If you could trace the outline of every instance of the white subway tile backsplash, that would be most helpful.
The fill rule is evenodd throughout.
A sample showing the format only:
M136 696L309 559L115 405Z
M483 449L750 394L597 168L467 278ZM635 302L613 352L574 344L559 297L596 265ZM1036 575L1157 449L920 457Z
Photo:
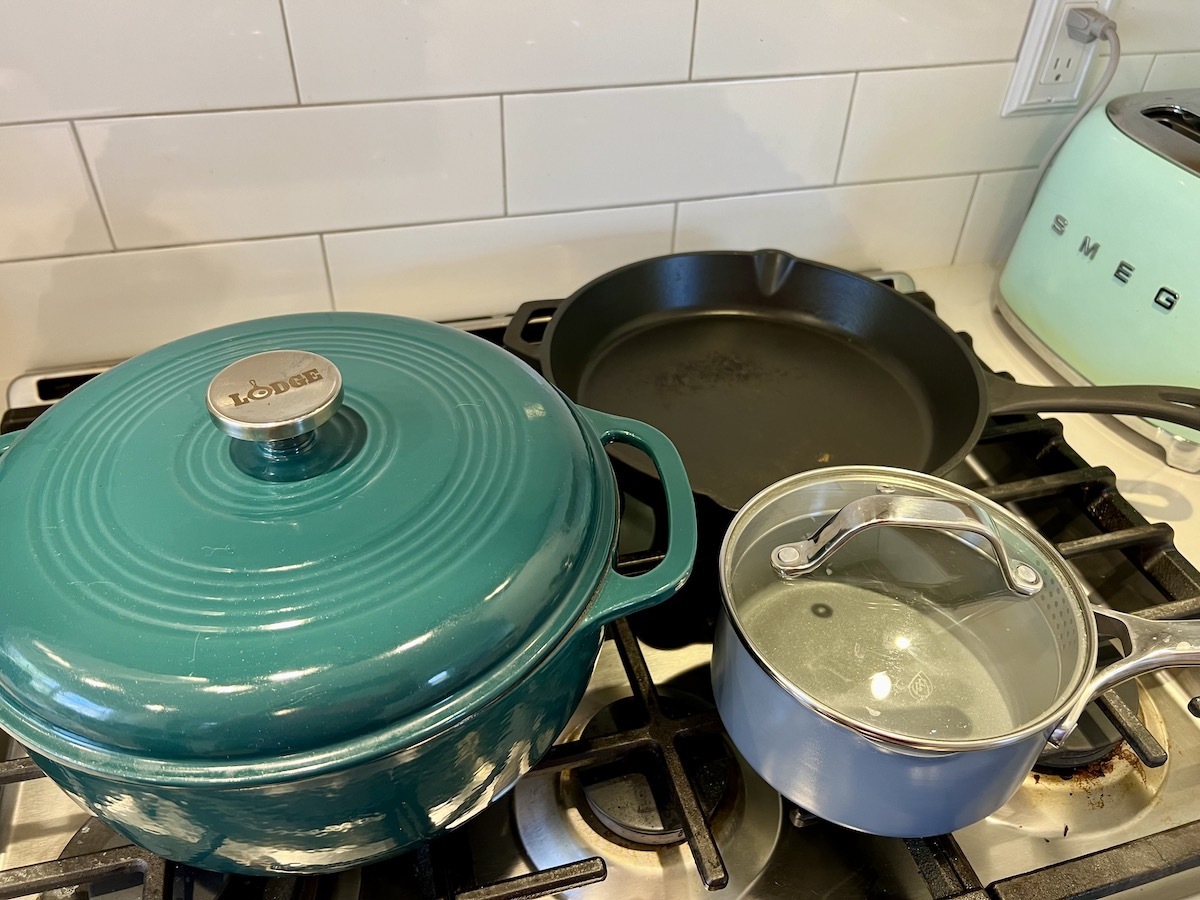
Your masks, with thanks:
M1012 63L864 73L859 75L837 182L841 184L1015 168L1036 165L1071 117L1071 113L1002 118L999 112L1012 72ZM1105 97L1140 91L1152 58L1144 56L1125 56ZM1102 61L1092 67L1089 84L1096 83L1104 66Z
M1145 91L1156 91L1183 88L1200 89L1200 52L1157 55L1152 65L1144 87Z
M0 319L6 326L0 330L0 357L8 375L42 367L115 359L130 356L186 334L237 321L290 312L324 310L331 307L318 237L296 238L0 264Z
M52 123L39 125L0 127L0 260L108 250L111 246L98 205L92 191L69 124Z
M80 136L119 248L140 247L498 215L503 212L499 108L497 97L350 106L323 107L89 121L78 124Z
M0 379L28 368L132 354L187 332L251 316L337 306L445 319L509 312L524 300L568 295L594 277L627 262L672 251L773 246L855 269L1002 262L1033 189L1034 168L1072 114L1003 119L999 113L1032 0L653 0L513 0L509 3L282 0L218 0L195 4L116 0L92 4L11 0L0 4ZM1196 0L1120 0L1113 6L1125 53L1108 95L1200 86L1200 21ZM1089 83L1100 77L1107 48L1101 46Z
M511 312L523 301L566 297L593 278L626 263L670 252L674 208L670 205L653 206L510 218L330 235L325 238L336 308L386 312L440 320L468 318Z
M800 74L909 67L1006 60L1016 57L1030 7L1029 0L965 3L960 0L893 0L887 3L865 3L836 0L699 0L693 78L712 78Z
M833 179L854 77L843 75L779 80L661 86L516 96L504 98L508 204L510 213L523 213L642 203L829 184Z
M1118 69L1110 85L1097 102L1097 107L1102 107L1114 97L1142 91L1154 59L1152 55L1138 55L1123 53L1120 59ZM1099 81L1108 62L1107 57L1102 58L1098 56L1088 75L1083 96L1089 95Z
M695 0L609 0L601 4L584 0L509 0L503 3L480 3L469 0L444 0L434 3L328 2L324 0L284 0L301 95L305 102L388 99L630 84L687 79Z
M1034 161L1052 142L1054 128L1067 120L1062 116L1032 116L1001 119L998 111L1012 73L1013 64L1001 63L974 66L865 73L859 76L838 178L840 182L868 181L1020 166Z
M254 106L296 103L296 95L278 0L228 0L199 3L163 3L156 0L108 0L102 3L76 3L11 0L0 5L0 121L10 121Z
M1111 14L1117 23L1123 51L1129 53L1192 51L1200 50L1200 11L1195 0L1119 0Z
M964 225L961 240L953 261L957 264L983 263L1001 264L1005 261L1023 221L1035 188L1036 170L1026 169L1017 171L986 173L981 175Z
M754 250L767 247L782 249L799 256L851 269L943 266L951 261L975 180L973 175L938 179L815 189L805 191L680 203L675 249L682 251L721 249Z

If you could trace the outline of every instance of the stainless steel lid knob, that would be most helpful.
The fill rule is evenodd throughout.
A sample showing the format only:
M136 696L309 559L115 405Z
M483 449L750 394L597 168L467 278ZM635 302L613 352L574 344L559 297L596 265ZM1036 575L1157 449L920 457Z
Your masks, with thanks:
M246 357L228 366L214 377L207 390L206 405L214 422L223 432L239 440L271 444L296 438L313 431L332 417L343 403L343 389L341 375L333 363L320 355L300 350L275 350Z

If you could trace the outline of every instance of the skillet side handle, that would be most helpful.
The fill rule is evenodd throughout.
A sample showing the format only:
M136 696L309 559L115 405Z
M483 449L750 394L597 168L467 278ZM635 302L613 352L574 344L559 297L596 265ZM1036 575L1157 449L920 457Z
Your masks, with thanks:
M524 303L517 309L505 330L502 340L504 347L529 364L538 364L541 358L541 341L533 342L527 340L521 335L530 325L532 319L547 314L553 315L564 300L537 300Z
M1095 672L1086 688L1048 738L1049 743L1059 747L1070 736L1086 706L1104 692L1138 675L1169 667L1200 666L1200 620L1154 620L1102 608L1093 608L1099 635L1117 640L1125 656Z
M1018 384L985 371L990 415L1048 412L1052 413L1075 412L1126 415L1163 420L1194 429L1200 429L1200 390L1185 387L1148 385L1118 386L1034 386Z
M625 576L613 570L608 573L594 601L584 613L579 625L580 629L593 629L664 600L680 588L691 573L697 546L697 526L693 494L684 466L676 448L662 432L644 423L580 407L579 411L596 429L603 444L616 442L629 444L647 454L654 463L665 493L668 522L667 549L663 560L651 571L635 576Z

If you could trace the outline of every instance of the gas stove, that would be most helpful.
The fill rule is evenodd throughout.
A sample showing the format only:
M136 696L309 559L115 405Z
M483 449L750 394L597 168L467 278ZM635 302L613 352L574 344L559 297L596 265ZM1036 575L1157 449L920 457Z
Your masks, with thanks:
M710 624L717 591L701 566L670 618L636 617L612 625L583 702L550 754L505 797L461 829L394 860L335 876L261 879L220 876L172 865L128 845L82 811L12 746L0 773L0 899L28 895L60 900L84 894L121 900L273 898L519 898L558 895L582 898L683 898L722 890L725 897L798 897L1031 898L1108 896L1139 885L1138 897L1181 898L1200 893L1200 723L1189 710L1200 690L1197 670L1145 676L1105 697L1063 755L1043 759L1010 803L991 817L952 835L909 841L859 834L816 819L782 799L744 763L723 734L709 687ZM1075 566L1099 603L1156 617L1200 616L1200 574L1186 559L1200 559L1200 530L1191 511L1200 501L1200 479L1167 469L1153 445L1139 445L1107 423L1084 415L1057 420L1017 415L991 421L974 453L950 476L1029 518ZM1035 383L1053 378L991 312L986 296L994 273L981 271L917 274L917 283L938 298L938 314L968 334L984 363ZM618 568L638 572L657 559L654 498L629 495L624 508ZM9 394L8 428L28 424L40 402L60 396L95 370L86 368L17 380ZM455 324L498 342L504 322L493 320Z

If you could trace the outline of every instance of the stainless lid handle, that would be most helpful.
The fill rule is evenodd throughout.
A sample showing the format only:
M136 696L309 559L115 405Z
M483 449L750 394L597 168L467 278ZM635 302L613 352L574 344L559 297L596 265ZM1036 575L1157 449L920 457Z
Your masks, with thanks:
M989 541L995 552L997 563L1010 590L1026 596L1037 593L1043 586L1042 578L1033 567L1024 562L1011 559L988 512L977 504L965 501L893 494L888 492L858 499L846 505L805 541L777 546L770 555L773 568L782 578L795 578L815 571L853 536L867 529L882 526L912 527L947 531L964 531L980 535Z
M207 390L206 405L214 424L222 431L235 439L256 442L265 453L294 451L304 444L308 436L335 414L342 404L343 390L340 372L331 361L314 353L296 350L275 350L246 357L226 367L213 378Z

